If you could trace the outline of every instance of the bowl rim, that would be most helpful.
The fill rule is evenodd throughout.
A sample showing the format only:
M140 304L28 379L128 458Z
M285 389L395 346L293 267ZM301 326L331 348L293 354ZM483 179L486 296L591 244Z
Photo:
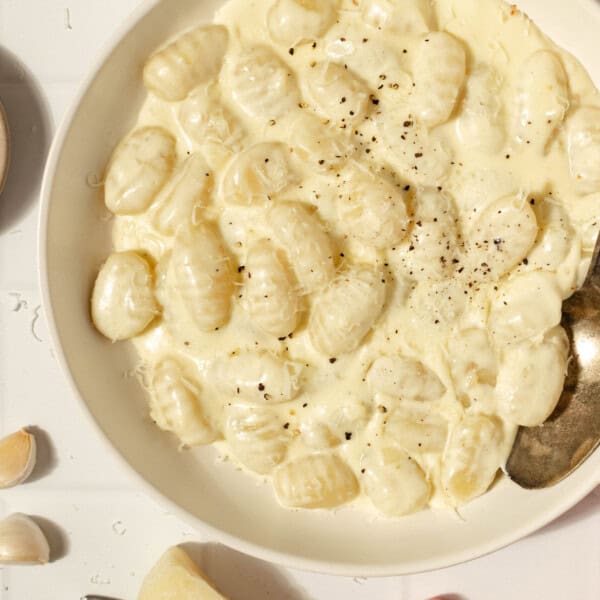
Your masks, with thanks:
M367 565L357 562L328 562L300 557L288 552L273 550L227 533L194 516L167 497L136 470L115 447L93 416L68 365L51 300L48 267L48 226L54 181L61 156L73 122L80 105L100 71L118 45L152 9L165 0L143 0L140 4L131 12L100 47L87 73L78 86L77 90L56 131L45 166L41 188L37 238L38 282L41 294L42 305L50 336L50 343L67 384L79 407L90 429L94 429L104 449L116 459L135 485L159 506L165 506L180 519L202 534L240 552L284 567L323 574L351 577L384 577L417 574L462 564L490 554L521 540L555 520L581 501L600 484L600 468L589 480L585 480L567 495L564 501L555 503L540 513L525 526L465 550L450 553L440 558L374 565Z

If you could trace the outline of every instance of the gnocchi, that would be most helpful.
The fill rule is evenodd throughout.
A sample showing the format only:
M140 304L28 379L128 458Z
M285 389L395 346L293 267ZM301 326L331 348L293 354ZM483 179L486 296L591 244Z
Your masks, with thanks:
M301 365L283 359L266 352L256 353L246 351L237 353L232 356L217 358L211 368L211 374L214 386L223 397L233 400L239 400L261 405L273 404L292 400L299 394L301 383Z
M227 78L233 102L244 112L247 117L267 123L278 119L297 109L300 102L300 95L295 76L289 66L279 58L275 52L265 45L259 45L240 54L232 61Z
M545 201L536 203L536 218L540 227L535 243L527 258L529 266L542 270L557 271L569 253L572 245L570 241L575 237L571 226L569 218L564 209L558 204L549 199Z
M255 145L234 157L229 164L222 178L220 186L220 195L225 202L249 205L273 200L275 195L281 192L291 185L294 180L293 172L288 158L289 154L288 148L280 143L269 142Z
M112 155L107 171L105 183L105 202L108 209L114 214L129 215L143 212L148 208L167 180L175 165L175 140L169 132L159 127L144 127L135 131L120 144Z
M355 122L363 117L367 112L370 96L367 86L353 73L342 65L334 62L317 63L310 73L310 77L306 82L308 94L318 111L327 119L339 124Z
M175 38L151 55L140 75L148 93L134 126L112 153L103 182L87 181L101 195L97 216L112 229L113 252L101 268L90 297L94 326L111 341L130 340L138 352L152 418L170 441L187 446L215 444L224 461L268 484L283 507L310 509L334 508L351 503L393 519L432 506L458 507L489 490L508 456L518 427L540 425L551 415L561 395L569 362L569 341L560 325L562 302L585 280L600 229L600 97L582 66L538 31L524 14L497 0L228 0L217 12L213 24L203 24Z
M205 445L213 442L219 437L217 431L212 427L204 413L200 400L200 392L198 384L190 377L177 359L168 357L164 359L155 367L151 384L150 407L150 415L161 429L174 433L184 445L190 446Z
M291 127L290 134L291 143L297 155L312 168L318 171L325 172L341 168L345 163L356 152L356 147L350 140L324 124L323 120L314 115L303 111L294 121Z
M492 397L496 384L498 372L498 358L492 346L488 332L484 329L473 327L460 332L455 336L448 340L448 357L453 380L455 384L456 392L462 405L467 407L476 402L478 406Z
M536 216L527 200L517 197L508 197L497 200L484 209L475 223L471 235L472 261L482 269L484 273L489 274L497 278L501 277L510 271L526 258L535 243L538 233L538 226Z
M274 474L274 487L280 502L285 506L296 508L332 508L344 504L355 498L360 490L356 477L348 465L338 456L334 454L317 454L307 456L285 464L278 468Z
M406 262L408 266L410 276L418 280L426 280L439 281L449 277L455 270L459 260L458 255L459 242L458 217L453 199L447 194L431 188L426 188L418 195L415 207L414 223L407 250L410 260Z
M369 450L362 459L364 474L363 479L366 493L375 506L384 514L391 517L398 517L418 511L426 506L430 495L430 485L421 467L406 453L396 448L390 446Z
M342 173L343 181L342 193L338 197L338 215L340 220L345 226L348 233L364 243L382 249L389 248L400 243L408 234L409 220L403 191L401 185L391 183L380 177L375 177L363 171L355 169L349 169Z
M134 252L112 253L100 270L93 289L91 304L92 319L97 329L105 336L114 342L131 338L140 334L145 330L160 312L155 298L153 273L149 262L142 256Z
M419 121L428 127L433 127L447 121L453 112L466 77L466 54L461 42L451 35L444 32L431 32L424 36L418 49L413 69L413 76L416 88L412 99L413 111Z
M169 266L173 284L173 290L180 298L194 324L202 331L209 331L217 329L225 324L230 317L234 285L233 262L216 227L205 221L180 231L176 239Z
M560 326L548 331L541 342L524 342L514 347L507 348L501 361L496 389L496 397L502 414L508 421L518 425L530 427L541 425L550 416L557 404L562 392L566 375L569 352L569 341L565 332Z
M355 268L339 275L314 301L309 323L310 338L315 348L327 356L333 357L354 351L373 327L383 310L386 298L386 281L379 270L365 266Z
M266 240L262 240L253 246L250 250L247 257L244 272L245 286L243 295L245 308L253 322L265 331L276 337L285 337L294 332L298 324L301 308L300 298L297 292L297 285L285 258L279 250Z
M268 14L268 29L273 39L277 42L289 46L293 46L301 42L316 39L323 35L333 24L337 15L336 0L276 0Z
M390 403L383 395L378 398L385 403L378 405L384 408L379 413L380 429L383 437L389 444L399 448L413 456L425 453L440 453L444 450L448 434L448 422L442 417L430 411L419 403L404 401L396 406L389 407Z
M228 444L238 460L253 471L262 474L267 474L284 461L287 453L288 443L286 432L280 419L273 413L253 407L236 407L227 420L225 434Z
M482 415L466 415L456 426L451 434L449 443L444 453L442 472L443 490L455 501L462 504L482 494L487 490L494 479L499 469L504 465L507 457L503 426L498 418Z
M489 325L492 336L498 343L507 344L516 343L542 335L560 323L562 311L562 299L559 287L554 278L550 274L538 271L534 271L516 277L506 282L499 290L491 305L489 320Z
M559 58L553 53L545 50L541 50L533 54L524 62L520 76L515 104L516 110L516 136L518 143L527 143L540 152L545 152L548 144L552 139L564 119L570 104L567 77Z
M487 65L483 64L476 67L467 79L466 86L466 91L461 113L456 122L456 129L459 142L475 150L492 154L500 151L505 141L504 110L500 98L502 83L497 72Z
M401 399L424 401L440 399L446 390L438 376L419 361L401 356L395 357L382 357L373 362L367 375L367 381L373 392L383 394Z
M199 154L193 154L180 165L165 188L154 216L154 225L159 232L166 236L174 236L180 228L194 224L197 217L198 212L208 204L213 185L213 177L208 165L203 157Z
M218 76L228 46L229 36L226 28L216 25L199 27L181 36L167 46L150 57L144 68L144 83L149 90L164 100L171 102L184 100L193 88Z
M179 113L179 122L185 133L197 144L217 143L233 148L238 148L241 144L244 134L243 128L225 104L215 84L211 84L197 87L180 106Z
M326 285L335 275L334 248L332 241L322 226L316 215L300 204L292 203L278 203L268 213L268 222L275 237L287 251L290 262L301 287L307 293L311 293Z

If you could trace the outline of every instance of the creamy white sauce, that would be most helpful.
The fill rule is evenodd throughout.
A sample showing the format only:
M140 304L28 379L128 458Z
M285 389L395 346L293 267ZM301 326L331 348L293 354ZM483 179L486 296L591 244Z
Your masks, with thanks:
M600 223L600 168L593 160L600 155L600 96L582 66L543 35L525 15L499 0L343 0L338 3L303 0L230 0L215 17L229 32L226 45L223 28L204 29L159 53L145 69L153 85L136 127L161 127L176 139L176 155L169 158L166 137L145 153L121 147L111 166L112 195L130 189L133 199L107 197L107 204L136 210L114 217L114 251L144 251L156 261L156 289L163 316L133 341L151 377L153 416L160 426L184 438L212 442L246 470L272 478L279 499L288 506L328 507L368 497L383 514L397 516L431 505L458 505L484 492L506 460L518 424L536 424L546 419L562 387L567 360L558 323L561 303L582 283ZM172 161L181 165L163 186L164 175ZM208 221L223 240L202 234ZM156 189L150 208L137 210Z

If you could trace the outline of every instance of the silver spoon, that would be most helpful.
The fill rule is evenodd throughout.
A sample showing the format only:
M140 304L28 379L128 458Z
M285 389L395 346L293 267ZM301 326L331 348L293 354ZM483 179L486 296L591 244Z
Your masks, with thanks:
M505 469L510 478L522 487L529 489L549 487L561 481L591 455L600 443L600 240L599 236L592 259L590 270L581 289L563 303L562 323L569 336L573 358L570 363L564 389L555 411L544 424L533 428L520 427Z

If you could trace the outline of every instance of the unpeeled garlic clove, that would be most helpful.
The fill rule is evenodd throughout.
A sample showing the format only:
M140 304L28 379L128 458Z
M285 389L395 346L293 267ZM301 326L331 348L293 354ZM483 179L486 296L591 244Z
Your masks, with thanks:
M15 513L0 521L0 564L46 564L49 560L50 550L48 542L40 527L28 516L20 513Z
M36 446L35 437L23 429L0 440L0 488L6 488L15 486L25 481L30 475L35 465L36 459Z

